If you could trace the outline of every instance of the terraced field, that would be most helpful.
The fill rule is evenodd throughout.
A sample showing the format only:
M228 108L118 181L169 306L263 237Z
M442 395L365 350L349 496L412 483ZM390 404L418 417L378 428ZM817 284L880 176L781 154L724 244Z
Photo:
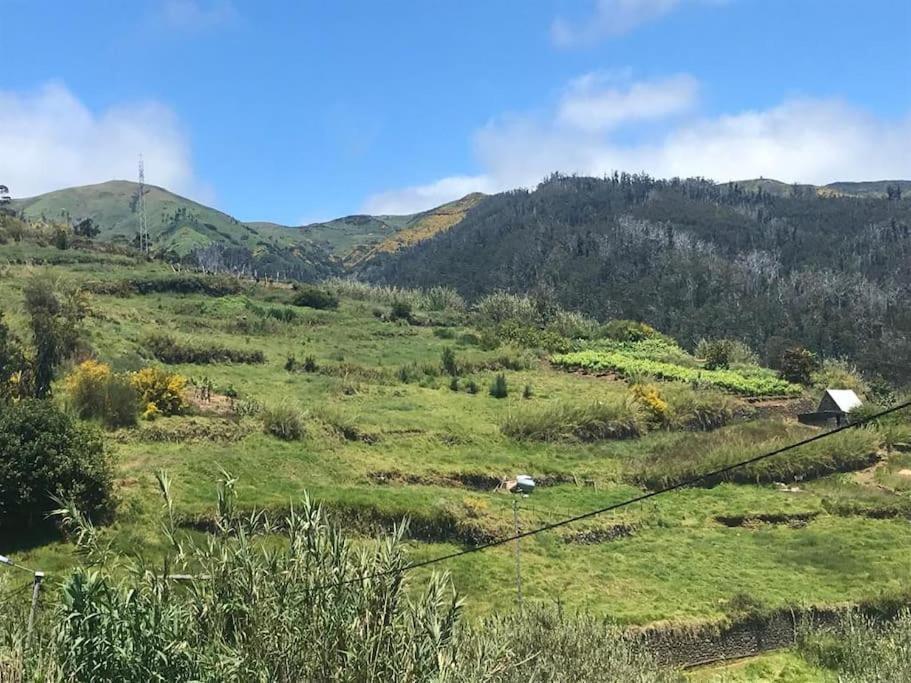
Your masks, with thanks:
M307 494L368 542L374 532L410 517L411 557L422 560L512 532L512 499L499 484L521 472L537 478L538 491L518 503L522 530L620 501L649 489L815 433L789 417L768 417L722 385L649 380L671 412L661 422L627 380L568 372L550 363L550 353L510 343L491 344L478 315L420 293L328 284L342 295L337 309L320 310L290 305L294 293L288 286L245 283L193 293L166 267L93 251L62 251L11 243L0 247L0 305L14 329L28 337L21 307L23 282L37 273L91 291L84 335L93 355L119 372L160 364L149 341L155 334L188 349L218 347L265 357L263 362L167 365L190 379L191 412L107 433L117 465L119 505L114 522L102 531L121 550L156 558L162 549L161 506L153 473L163 469L172 476L179 518L189 533L203 533L212 520L215 482L224 470L237 477L241 505L280 511ZM525 599L590 609L624 623L639 624L661 620L700 621L727 617L744 595L761 607L852 601L902 591L911 580L908 457L891 449L909 439L908 419L874 429L852 432L730 479L715 481L522 541L522 568ZM448 566L474 615L504 609L514 602L514 549L508 545L460 558ZM516 434L504 425L565 419L561 406L615 406L639 427L617 439L591 430L590 412L572 413L584 429L556 428ZM16 559L54 574L79 560L70 545L56 538L15 538L8 550ZM261 411L281 404L303 415L304 438L287 442L264 432ZM725 404L708 422L689 422L687 409ZM505 378L509 395L497 399L488 392L498 374ZM395 320L396 303L411 305L410 315ZM454 353L455 368L445 369L446 349ZM772 382L772 374L755 368L753 376ZM64 404L66 393L58 380L55 399ZM584 353L586 342L567 340Z

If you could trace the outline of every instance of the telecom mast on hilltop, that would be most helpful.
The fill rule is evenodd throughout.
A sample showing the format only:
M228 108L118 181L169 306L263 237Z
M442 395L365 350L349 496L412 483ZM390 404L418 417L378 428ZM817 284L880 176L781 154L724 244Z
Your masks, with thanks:
M139 195L138 202L139 224L139 248L142 253L147 254L150 252L150 242L144 204L144 196L145 192L144 181L144 165L142 156L140 153L138 168Z

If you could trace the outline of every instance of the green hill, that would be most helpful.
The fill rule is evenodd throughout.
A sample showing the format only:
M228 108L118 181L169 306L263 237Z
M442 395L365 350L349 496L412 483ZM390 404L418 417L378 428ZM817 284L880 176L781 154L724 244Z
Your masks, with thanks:
M154 251L168 258L218 269L242 270L272 276L277 275L310 280L335 274L338 268L325 251L305 238L297 231L274 224L261 223L251 224L244 223L227 214L175 194L156 186L147 186L144 198L149 231ZM91 217L100 230L99 240L123 244L136 244L139 228L138 202L139 185L128 181L111 181L100 184L63 189L35 197L13 201L12 208L31 220L71 222Z

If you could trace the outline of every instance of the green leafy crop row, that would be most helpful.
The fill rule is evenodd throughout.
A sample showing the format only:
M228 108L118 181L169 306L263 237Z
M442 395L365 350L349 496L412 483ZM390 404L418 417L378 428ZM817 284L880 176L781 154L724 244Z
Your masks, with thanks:
M778 378L767 376L746 376L740 372L732 370L710 370L686 367L676 364L637 357L618 351L595 351L590 350L554 355L551 360L554 364L567 369L578 369L586 371L614 371L624 376L647 375L668 380L700 383L714 386L743 395L795 395L801 393L801 387Z

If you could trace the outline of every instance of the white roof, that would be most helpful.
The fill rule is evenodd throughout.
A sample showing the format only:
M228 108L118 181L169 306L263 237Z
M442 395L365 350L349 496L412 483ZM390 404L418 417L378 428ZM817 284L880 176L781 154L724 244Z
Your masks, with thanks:
M862 405L861 401L853 390L839 389L828 389L824 392L833 400L841 411L848 412Z

